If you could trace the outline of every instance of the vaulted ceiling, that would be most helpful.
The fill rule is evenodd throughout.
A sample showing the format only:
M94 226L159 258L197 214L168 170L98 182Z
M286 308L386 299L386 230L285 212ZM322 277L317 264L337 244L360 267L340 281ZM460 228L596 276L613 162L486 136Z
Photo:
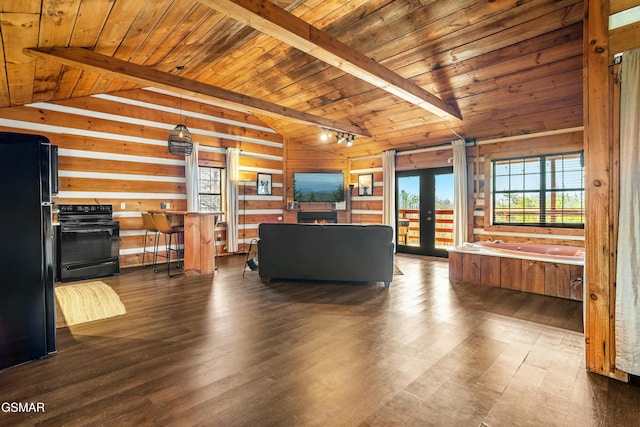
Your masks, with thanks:
M0 108L154 86L217 101L251 111L290 141L359 158L393 148L399 150L438 145L459 137L484 139L578 127L582 125L582 1L563 0L275 0L1 0L0 5L0 33L2 40L0 87ZM322 126L358 134L352 148L319 139Z

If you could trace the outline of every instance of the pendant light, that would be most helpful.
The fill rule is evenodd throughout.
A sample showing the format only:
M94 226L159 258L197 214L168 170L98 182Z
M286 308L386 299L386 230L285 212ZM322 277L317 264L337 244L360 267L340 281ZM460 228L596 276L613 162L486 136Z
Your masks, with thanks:
M193 147L191 134L185 125L180 123L172 130L169 136L168 141L168 150L170 154L179 155L189 155L192 153Z
M171 132L168 138L168 150L170 154L179 155L191 155L193 148L192 137L186 125L182 124L182 107L181 109L182 98L180 93L180 122ZM180 70L184 69L184 66L180 66L176 68L180 71Z

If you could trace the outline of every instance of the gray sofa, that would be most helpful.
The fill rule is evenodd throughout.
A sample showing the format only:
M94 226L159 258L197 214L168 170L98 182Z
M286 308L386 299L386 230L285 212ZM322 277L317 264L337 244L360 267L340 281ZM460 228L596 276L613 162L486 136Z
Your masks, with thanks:
M383 282L388 289L393 276L394 260L393 228L385 225L333 224L300 224L260 223L259 228L258 255L259 275L263 280L274 279L294 279L340 281Z

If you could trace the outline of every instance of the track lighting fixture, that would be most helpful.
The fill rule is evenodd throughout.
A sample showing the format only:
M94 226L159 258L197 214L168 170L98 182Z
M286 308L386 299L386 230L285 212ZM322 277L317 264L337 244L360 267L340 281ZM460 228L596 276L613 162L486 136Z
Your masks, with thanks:
M331 129L323 128L320 137L321 141L326 141L330 139L333 133L335 135L336 143L340 144L345 143L348 147L352 146L355 139L355 135L350 133L335 130Z

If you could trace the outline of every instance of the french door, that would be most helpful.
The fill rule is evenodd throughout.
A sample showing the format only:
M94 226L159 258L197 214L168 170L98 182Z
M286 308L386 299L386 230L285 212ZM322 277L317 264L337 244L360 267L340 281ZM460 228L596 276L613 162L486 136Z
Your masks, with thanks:
M397 252L442 257L447 257L447 247L453 246L453 204L454 198L453 167L403 171L396 172L396 232Z

